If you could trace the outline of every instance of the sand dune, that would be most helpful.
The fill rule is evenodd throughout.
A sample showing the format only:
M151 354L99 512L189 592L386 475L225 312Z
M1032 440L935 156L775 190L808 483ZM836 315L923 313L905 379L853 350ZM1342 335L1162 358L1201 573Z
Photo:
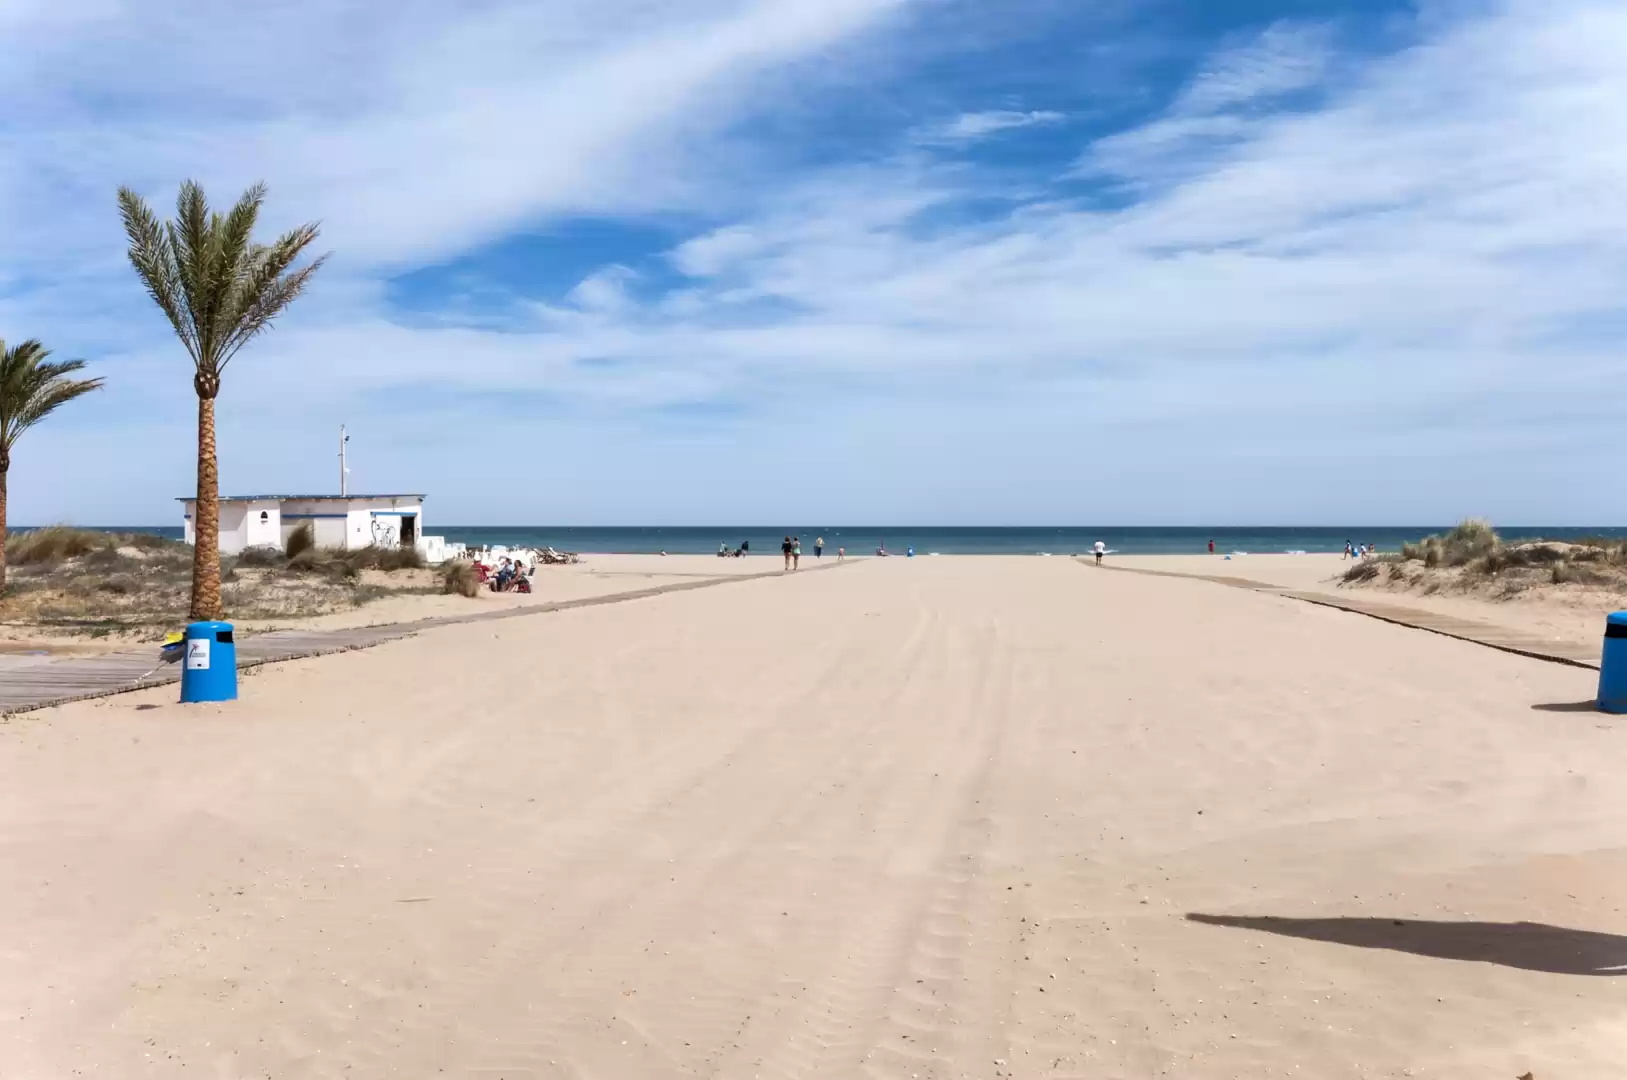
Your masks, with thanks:
M1566 707L1591 696L1593 675L1277 598L1178 580L1098 572L1065 559L886 559L607 607L439 630L378 649L263 668L233 707L178 707L169 688L28 715L0 726L0 1075L363 1077L986 1077L995 1076L1618 1077L1627 1033L1616 969L1627 964L1625 734L1616 720Z

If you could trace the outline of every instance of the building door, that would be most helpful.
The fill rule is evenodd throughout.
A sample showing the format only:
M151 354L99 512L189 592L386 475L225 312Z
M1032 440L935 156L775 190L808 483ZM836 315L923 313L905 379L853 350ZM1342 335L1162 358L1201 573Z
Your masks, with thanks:
M416 515L405 515L401 518L400 537L400 546L404 548L414 547L416 543Z

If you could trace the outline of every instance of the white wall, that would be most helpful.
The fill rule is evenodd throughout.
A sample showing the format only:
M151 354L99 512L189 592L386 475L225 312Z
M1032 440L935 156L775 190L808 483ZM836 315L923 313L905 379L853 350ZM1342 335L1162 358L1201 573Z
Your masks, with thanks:
M233 554L249 546L285 547L289 535L301 524L311 523L317 545L352 550L375 543L374 523L378 521L381 538L385 527L399 545L403 516L416 516L415 537L423 536L422 502L414 498L342 499L337 497L297 500L255 500L251 502L221 502L220 507L220 551ZM184 532L186 543L195 543L195 503L190 500L183 502Z
M280 504L275 500L259 500L248 504L245 522L245 540L248 547L282 547Z
M240 552L248 545L246 524L248 504L237 502L222 502L219 508L219 551L229 554Z

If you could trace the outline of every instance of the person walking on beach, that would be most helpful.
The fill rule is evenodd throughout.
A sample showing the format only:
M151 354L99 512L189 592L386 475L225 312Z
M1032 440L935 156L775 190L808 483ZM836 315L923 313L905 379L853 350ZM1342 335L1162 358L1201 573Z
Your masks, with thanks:
M1354 557L1354 552L1352 543L1347 540L1342 559L1350 559Z
M1099 566L1102 565L1103 558L1106 552L1105 543L1099 540L1095 542L1093 551L1095 558L1095 565Z
M799 568L801 550L800 537L793 537L792 556L792 569L794 570Z
M784 561L784 570L789 571L792 567L792 558L793 546L791 537L787 534L782 541L782 553Z
M824 544L824 541L822 536L816 538L814 545L814 552L816 559L822 558L822 552Z
M838 547L838 562L842 562L845 561L845 547Z
M1212 555L1215 551L1215 543L1212 539L1208 541L1208 552Z

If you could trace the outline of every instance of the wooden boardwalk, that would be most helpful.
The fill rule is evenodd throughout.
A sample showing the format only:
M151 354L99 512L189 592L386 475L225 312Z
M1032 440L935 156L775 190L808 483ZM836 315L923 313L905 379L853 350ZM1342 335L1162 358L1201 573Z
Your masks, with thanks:
M586 598L527 605L362 628L324 631L288 630L241 636L236 645L240 671L263 664L365 648L400 639L424 629L552 613L577 608L629 602L666 594L785 576L777 571L711 577ZM160 664L158 644L92 657L11 656L0 662L0 715L10 715L83 699L117 694L179 681L179 670L175 664ZM841 563L810 568L800 573L836 569Z
M1450 616L1430 611L1368 598L1315 591L1296 590L1244 578L1221 575L1205 575L1108 565L1104 568L1118 572L1206 581L1333 608L1541 660L1597 670L1601 664L1602 638L1592 643L1546 639L1487 622Z

